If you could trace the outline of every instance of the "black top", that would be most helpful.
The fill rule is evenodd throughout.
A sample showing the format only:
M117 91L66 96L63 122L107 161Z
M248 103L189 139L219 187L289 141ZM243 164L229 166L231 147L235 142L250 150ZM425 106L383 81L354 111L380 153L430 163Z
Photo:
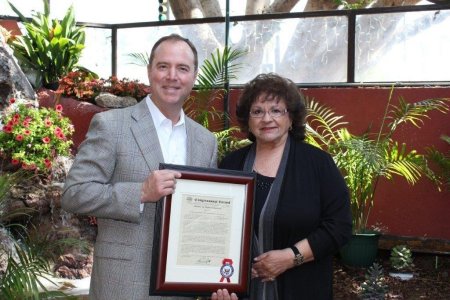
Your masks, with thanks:
M287 300L292 299L332 299L332 280L333 276L332 263L333 255L350 239L352 223L348 190L343 178L329 154L317 148L303 142L292 142L275 217L274 234L274 249L281 249L287 248L306 237L312 249L315 260L288 270L277 277L277 283L279 299ZM250 145L230 154L223 159L218 167L226 169L242 170ZM256 210L259 202L265 201L265 196L257 190L256 197L263 197L263 199L256 199ZM257 176L257 186L261 180L261 176Z
M258 237L259 224L260 214L261 212L272 184L275 178L273 177L268 177L261 174L257 173L256 180L255 198L254 211L254 221L253 219L254 227L254 231Z

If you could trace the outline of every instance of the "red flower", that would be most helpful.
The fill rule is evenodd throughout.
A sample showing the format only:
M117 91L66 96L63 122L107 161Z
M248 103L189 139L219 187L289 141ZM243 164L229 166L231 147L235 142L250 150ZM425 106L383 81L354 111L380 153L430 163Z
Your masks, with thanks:
M64 107L60 104L59 104L55 106L55 110L58 112L62 112L63 108Z
M51 120L47 118L46 118L44 122L45 122L45 126L48 127L49 127L53 124Z
M19 134L20 135L17 135L15 139L18 141L22 141L23 139L23 135Z
M10 104L12 104L16 102L15 98L10 98L9 101Z
M12 164L15 165L19 164L20 162L18 159L14 159L14 157L11 161Z
M32 170L36 169L36 165L34 164L29 164L29 165L25 163L22 164L22 169L28 170Z
M49 137L46 137L42 138L42 141L46 144L50 143L50 141L51 141Z
M3 127L3 131L7 133L11 133L12 131L12 126L8 125L7 125Z
M57 135L61 133L62 131L62 129L58 127L56 127L54 131L54 134Z
M65 138L65 135L61 132L57 134L57 137L62 140L66 139Z
M52 164L51 160L47 159L44 159L44 163L47 169L51 169L52 165Z
M25 136L26 135L30 135L31 133L31 131L27 129L25 130L24 131Z

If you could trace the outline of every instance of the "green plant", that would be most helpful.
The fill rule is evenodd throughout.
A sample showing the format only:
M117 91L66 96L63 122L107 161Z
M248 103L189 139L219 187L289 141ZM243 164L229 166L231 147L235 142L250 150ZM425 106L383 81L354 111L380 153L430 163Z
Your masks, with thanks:
M389 258L391 266L395 269L399 271L407 270L411 269L414 265L413 262L412 253L408 246L404 245L397 245L392 248L390 254L390 258Z
M365 0L361 0L351 1L354 3L350 3L350 1L340 0L334 0L335 3L344 7L344 9L359 9L363 8L367 5L369 1Z
M383 274L383 270L382 266L375 262L368 270L365 276L365 281L361 285L361 299L369 299L373 300L378 299L383 300L388 287L385 281L384 275Z
M236 73L241 69L242 65L237 61L247 53L242 50L234 49L226 46L223 50L217 49L203 63L200 68L195 87L197 91L184 103L184 108L188 116L192 118L205 127L213 131L218 141L218 158L219 160L228 153L249 143L246 139L242 140L235 135L238 130L237 126L221 130L217 130L217 128L223 128L224 121L229 118L220 110L216 110L214 104L224 100L227 92L225 86L228 85L230 80L236 78Z
M446 190L449 191L450 189L450 150L448 150L446 154L438 150L433 146L426 149L427 154L427 158L436 165L436 172L439 178L444 182L446 186ZM443 134L440 138L448 144L446 145L450 145L450 137Z
M42 284L42 279L50 280L47 278L51 275L49 264L36 252L34 248L27 245L22 235L19 241L11 232L11 228L20 228L23 232L27 233L27 227L10 221L18 217L28 216L33 210L29 208L11 208L8 195L12 187L24 180L29 179L29 174L20 171L13 173L0 173L0 256L1 264L7 266L0 274L0 299L41 299L66 295L61 292L48 291L46 287Z
M44 12L34 12L30 21L10 2L8 2L13 11L17 14L24 25L27 32L26 35L16 37L13 41L9 43L14 52L15 56L24 70L32 70L36 72L36 80L33 85L38 88L41 84L45 86L53 83L57 83L61 77L67 74L74 69L78 62L84 48L85 36L84 28L77 26L74 14L73 6L70 6L61 22L59 20L50 18L50 11L49 0L43 0L44 8Z
M62 106L58 104L55 109L49 108L39 108L23 103L16 103L16 98L10 98L10 105L3 113L2 119L3 127L0 133L0 155L7 161L14 165L19 165L23 169L45 174L50 174L54 160L59 156L69 156L72 143L70 136L74 130L70 120L66 117L62 117Z
M307 102L308 115L307 124L307 136L306 141L329 152L333 157L338 167L341 171L348 186L350 194L353 219L353 233L364 233L367 229L367 224L371 209L374 205L375 194L380 178L391 179L395 175L405 179L409 184L413 185L424 175L437 184L440 189L441 181L429 167L427 157L414 150L408 150L406 144L396 141L393 137L393 133L403 124L411 124L419 129L431 110L447 113L449 99L429 99L411 103L405 102L403 98L399 97L397 105L391 104L393 89L391 89L379 131L373 132L369 129L361 135L354 135L346 128L347 122L342 121L342 116L337 116L331 109L312 100Z

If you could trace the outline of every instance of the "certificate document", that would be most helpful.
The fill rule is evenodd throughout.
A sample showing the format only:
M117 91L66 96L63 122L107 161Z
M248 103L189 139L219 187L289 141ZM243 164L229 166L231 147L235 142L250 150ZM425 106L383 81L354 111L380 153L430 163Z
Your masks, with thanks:
M230 233L231 229L233 198L229 197L216 197L212 195L190 194L181 194L181 219L179 231L180 237L178 244L178 250L177 265L208 266L220 266L224 258L229 257Z
M167 281L210 282L217 282L221 279L220 272L224 259L230 259L233 263L235 274L239 274L239 268L241 252L241 237L244 201L236 201L245 197L246 193L245 186L231 183L211 182L206 186L203 181L178 179L176 189L171 200L171 218L169 230L168 244L172 246L167 248L167 264L165 277ZM236 276L230 276L230 282L239 280ZM237 237L231 241L231 236ZM191 191L202 191L197 193Z

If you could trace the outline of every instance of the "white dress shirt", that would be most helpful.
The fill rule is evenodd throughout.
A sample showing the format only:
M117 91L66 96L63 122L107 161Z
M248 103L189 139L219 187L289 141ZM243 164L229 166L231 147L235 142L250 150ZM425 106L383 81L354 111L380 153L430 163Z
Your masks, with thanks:
M165 163L184 165L186 164L187 132L186 134L185 119L185 115L182 109L180 112L180 119L174 126L171 120L164 116L148 95L145 100L151 114L158 137L159 142L163 155ZM141 213L143 210L143 202L141 205Z

